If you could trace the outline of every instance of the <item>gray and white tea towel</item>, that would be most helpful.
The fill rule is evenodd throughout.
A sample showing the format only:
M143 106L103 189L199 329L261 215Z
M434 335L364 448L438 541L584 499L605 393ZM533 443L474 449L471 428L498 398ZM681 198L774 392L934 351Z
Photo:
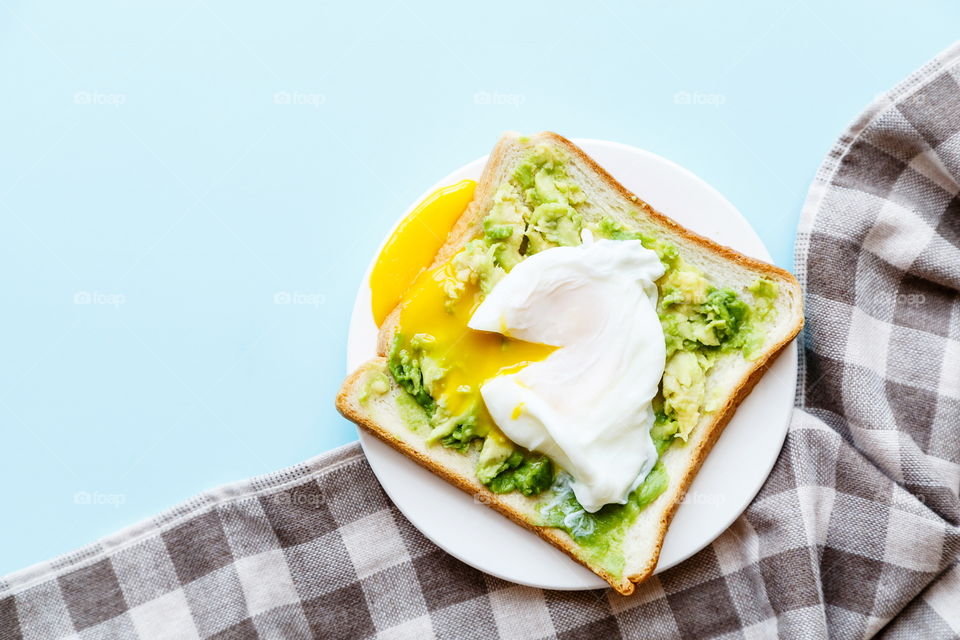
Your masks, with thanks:
M388 501L355 443L288 470L207 493L167 513L75 553L0 580L0 636L1 640L75 638L517 638L716 637L739 638L946 638L960 637L960 122L960 47L951 48L869 108L837 144L816 176L798 233L797 271L805 287L807 318L797 405L783 452L758 497L729 530L696 556L640 586L634 596L624 598L610 591L550 592L505 583L462 564L427 541Z

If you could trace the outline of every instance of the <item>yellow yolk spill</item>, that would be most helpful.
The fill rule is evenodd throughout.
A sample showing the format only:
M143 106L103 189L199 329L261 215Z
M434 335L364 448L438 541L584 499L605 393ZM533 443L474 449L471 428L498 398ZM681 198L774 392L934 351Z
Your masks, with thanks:
M467 325L482 297L477 285L468 282L459 300L446 307L448 300L441 284L444 278L452 277L452 266L449 262L436 269L422 274L404 296L399 325L401 334L408 339L417 334L429 334L434 340L429 348L429 355L446 371L434 392L437 400L451 416L459 415L475 404L479 405L478 432L503 437L495 427L481 399L480 388L483 383L494 376L517 372L527 364L546 359L557 347L511 339L496 333L468 329Z
M430 265L455 223L472 199L477 183L472 180L463 180L453 185L439 189L431 194L403 219L380 253L370 276L372 310L376 324L381 325L385 318L400 301L403 295L423 270Z
M452 276L453 265L448 262L433 270L426 271L455 223L472 200L476 186L474 180L464 180L453 185L439 189L430 195L403 219L380 253L370 276L371 301L374 318L378 327L398 304L402 305L398 331L408 340L419 333L433 337L429 355L446 371L434 391L436 400L452 417L478 406L478 432L505 442L505 438L495 426L481 399L480 388L485 381L498 375L514 373L530 363L545 359L556 347L514 340L495 333L471 330L466 326L482 297L477 284L467 283L459 299L450 306L442 285L443 280Z

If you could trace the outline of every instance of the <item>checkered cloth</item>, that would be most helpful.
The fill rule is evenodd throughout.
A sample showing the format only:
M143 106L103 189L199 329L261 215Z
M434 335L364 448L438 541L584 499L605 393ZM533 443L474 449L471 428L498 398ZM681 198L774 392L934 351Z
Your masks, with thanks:
M356 444L288 470L207 493L159 517L65 557L0 580L0 639L76 638L404 638L827 637L947 638L960 636L960 199L960 46L940 56L872 106L839 141L815 178L799 230L797 270L806 288L807 324L797 406L782 455L756 500L722 536L692 559L651 579L626 599L610 591L548 592L509 584L463 565L427 541L387 500Z

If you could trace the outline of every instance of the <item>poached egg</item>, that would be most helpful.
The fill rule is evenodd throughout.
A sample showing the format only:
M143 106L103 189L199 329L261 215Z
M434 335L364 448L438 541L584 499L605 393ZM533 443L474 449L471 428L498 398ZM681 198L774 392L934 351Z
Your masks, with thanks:
M654 421L653 400L664 372L665 358L664 336L656 309L658 293L654 283L665 271L656 253L644 247L639 240L593 240L587 231L582 246L549 248L522 261L501 280L474 311L467 326L475 330L498 333L510 339L557 347L551 354L516 371L488 378L479 389L494 424L514 443L549 456L572 477L571 488L584 509L592 513L609 503L625 504L629 495L644 479L658 458L650 433Z

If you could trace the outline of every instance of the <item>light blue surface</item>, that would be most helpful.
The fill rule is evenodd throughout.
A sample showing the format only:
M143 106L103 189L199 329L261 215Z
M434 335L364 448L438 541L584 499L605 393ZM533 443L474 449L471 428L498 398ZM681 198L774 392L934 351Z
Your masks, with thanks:
M344 344L352 299L368 261L391 222L421 191L452 169L488 151L501 130L555 130L569 136L608 139L647 148L690 168L724 193L753 224L781 266L791 267L795 225L808 183L839 132L869 102L956 38L959 4L801 3L656 3L495 4L339 3L154 2L32 3L4 0L0 9L0 250L4 329L0 338L0 469L5 525L0 530L0 574L72 549L218 484L278 469L355 439L355 428L337 415L331 402L344 372Z

